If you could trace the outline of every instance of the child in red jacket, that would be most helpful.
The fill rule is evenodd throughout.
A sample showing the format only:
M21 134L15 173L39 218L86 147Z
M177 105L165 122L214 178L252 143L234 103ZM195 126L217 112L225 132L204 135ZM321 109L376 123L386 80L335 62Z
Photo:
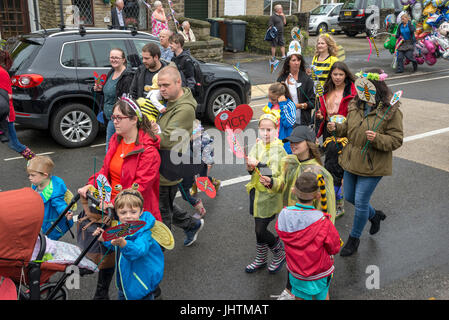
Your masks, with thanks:
M340 251L340 237L328 214L314 208L313 203L314 199L320 199L321 195L318 185L317 174L310 172L303 172L296 181L295 185L292 190L298 199L297 205L284 208L280 213L275 227L278 234L284 243L290 282L292 286L292 294L299 300L310 300L314 297L318 300L329 300L328 292L334 268L333 256Z

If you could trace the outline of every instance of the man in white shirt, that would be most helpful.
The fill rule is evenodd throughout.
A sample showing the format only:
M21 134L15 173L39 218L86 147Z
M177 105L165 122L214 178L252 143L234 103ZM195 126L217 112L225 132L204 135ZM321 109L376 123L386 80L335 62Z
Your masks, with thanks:
M122 0L117 0L115 3L115 8L111 8L111 16L112 28L115 29L119 29L123 30L126 29L125 24L125 20L123 8L124 8L124 1Z

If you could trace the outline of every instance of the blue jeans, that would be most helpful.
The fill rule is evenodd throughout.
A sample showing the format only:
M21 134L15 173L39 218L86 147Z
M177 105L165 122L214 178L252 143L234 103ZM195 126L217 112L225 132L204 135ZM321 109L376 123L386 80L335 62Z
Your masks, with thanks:
M114 122L110 120L107 122L106 131L106 151L107 153L109 141L112 136L115 132L115 128L113 123Z
M8 146L13 150L19 153L23 152L26 148L26 146L20 143L17 137L16 131L15 129L14 122L8 122L9 141Z
M364 228L368 220L374 217L375 213L375 209L369 203L371 196L382 177L383 176L372 176L374 177L359 176L345 171L343 176L344 182L343 184L344 188L344 198L355 206L355 211L353 225L350 235L351 237L360 238Z

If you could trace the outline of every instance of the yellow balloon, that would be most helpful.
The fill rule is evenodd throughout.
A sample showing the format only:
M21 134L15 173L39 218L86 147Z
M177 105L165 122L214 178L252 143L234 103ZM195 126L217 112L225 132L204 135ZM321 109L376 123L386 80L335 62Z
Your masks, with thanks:
M430 32L432 31L432 27L429 25L424 21L422 24L423 32Z
M423 11L423 15L428 16L436 12L437 8L434 7L432 3L429 3L425 8Z

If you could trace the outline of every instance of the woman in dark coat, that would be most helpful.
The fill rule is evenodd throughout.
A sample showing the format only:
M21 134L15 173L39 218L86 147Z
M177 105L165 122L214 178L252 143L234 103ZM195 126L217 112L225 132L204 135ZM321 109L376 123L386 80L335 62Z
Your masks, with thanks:
M112 67L107 74L105 84L96 83L93 89L98 92L102 93L104 97L103 103L103 107L106 129L106 152L108 149L108 144L111 137L115 132L114 125L110 119L113 107L117 101L123 94L128 92L133 79L133 74L131 70L127 68L127 63L126 56L123 50L119 48L115 48L110 51L109 56L110 62Z
M282 69L276 82L283 82L288 86L291 97L296 106L296 122L293 127L301 125L308 125L312 123L311 112L314 107L315 96L313 86L314 88L313 82L309 75L306 74L305 67L305 61L301 54L289 52Z

